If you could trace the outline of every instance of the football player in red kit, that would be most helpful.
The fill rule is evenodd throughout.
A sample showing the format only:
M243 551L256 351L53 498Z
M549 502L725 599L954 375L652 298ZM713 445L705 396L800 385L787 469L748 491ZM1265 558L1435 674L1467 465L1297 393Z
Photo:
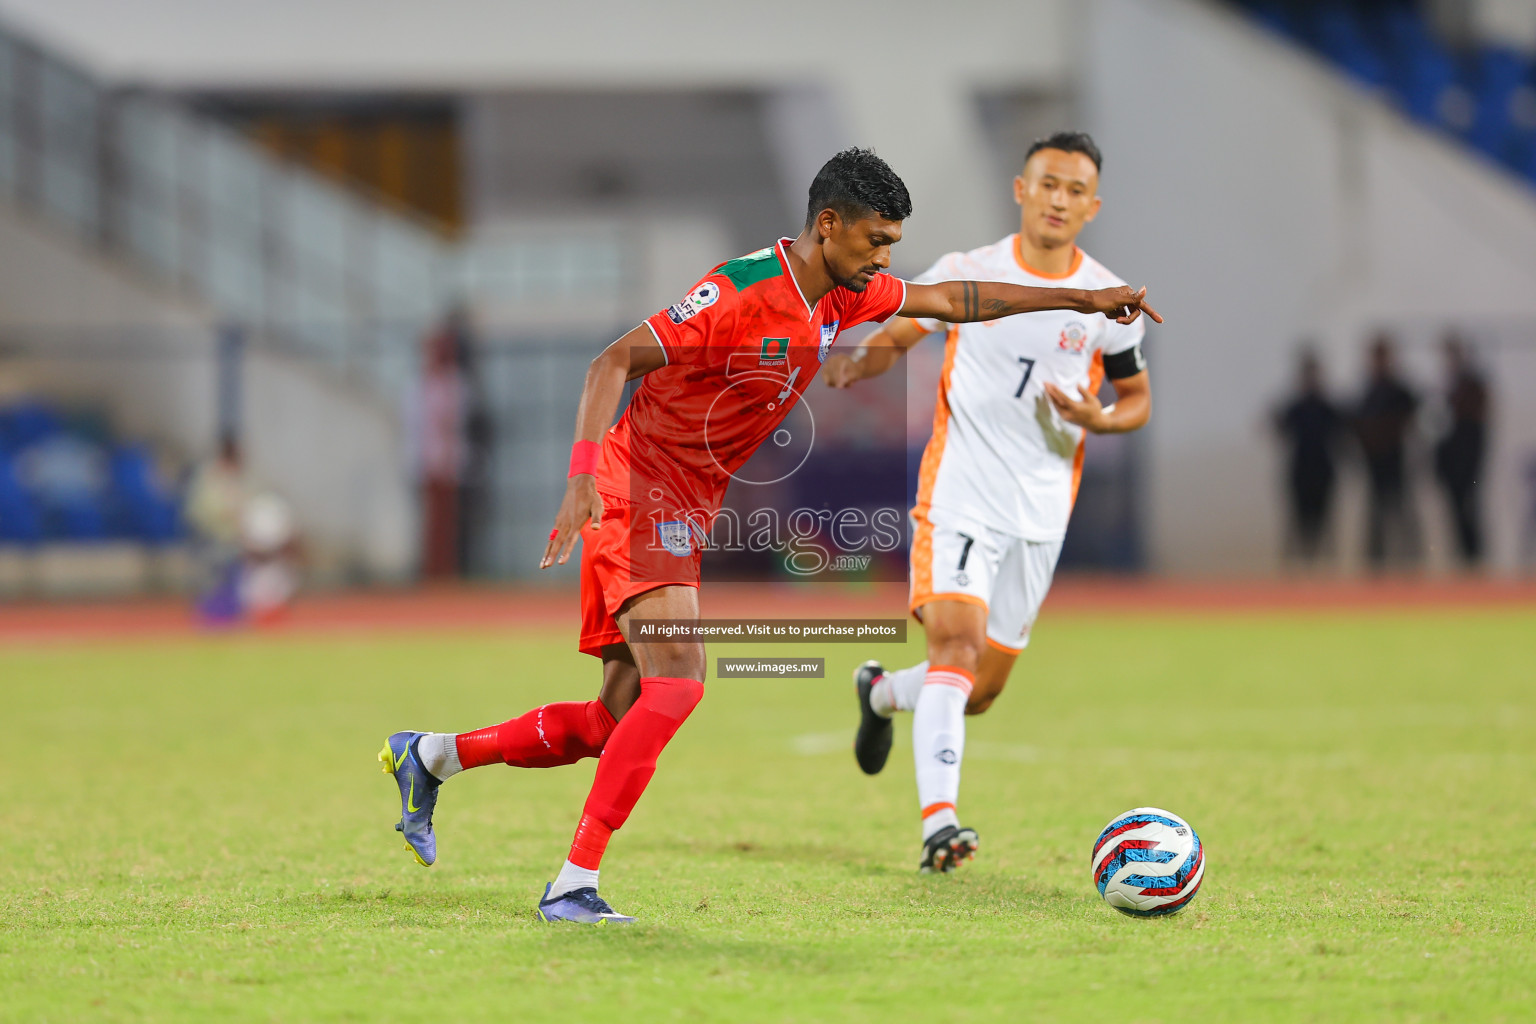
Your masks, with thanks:
M401 789L402 817L396 827L424 866L437 857L432 817L441 783L461 770L491 764L546 768L602 755L566 861L538 904L541 918L584 923L629 922L598 894L599 865L612 833L623 825L655 771L658 755L704 695L705 647L692 639L629 644L632 621L698 618L701 541L732 477L798 402L841 330L898 315L967 323L1046 309L1070 309L1131 322L1144 311L1156 319L1141 291L1120 287L1091 291L969 281L924 285L906 283L884 273L912 206L906 188L890 167L868 150L849 149L828 160L811 185L806 222L799 236L716 267L681 300L618 339L591 363L581 395L568 483L540 568L565 563L581 537L581 650L603 659L603 681L597 700L547 704L499 725L466 733L396 732L378 756ZM610 428L627 380L643 379L622 418Z

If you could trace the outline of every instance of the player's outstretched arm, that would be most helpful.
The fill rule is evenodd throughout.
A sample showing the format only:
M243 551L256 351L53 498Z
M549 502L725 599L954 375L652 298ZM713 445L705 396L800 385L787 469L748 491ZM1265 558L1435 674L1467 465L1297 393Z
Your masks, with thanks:
M1095 290L1033 287L996 282L952 281L932 284L907 284L905 305L898 311L901 316L911 318L927 317L953 323L986 321L1020 313L1056 309L1068 309L1084 313L1101 313L1123 324L1133 323L1143 312L1160 324L1164 319L1145 301L1146 289L1135 289L1125 286Z
M650 328L643 323L606 348L589 366L578 408L575 439L578 448L585 442L598 444L613 421L625 383L666 365L666 357ZM573 469L540 565L541 569L557 564L565 564L582 529L589 520L595 525L601 524L603 511L602 501L596 489L595 463L578 468L573 457Z
M836 353L829 357L824 367L824 381L833 388L845 388L855 381L880 375L893 367L908 350L922 340L926 333L911 320L898 317L862 340L852 353Z

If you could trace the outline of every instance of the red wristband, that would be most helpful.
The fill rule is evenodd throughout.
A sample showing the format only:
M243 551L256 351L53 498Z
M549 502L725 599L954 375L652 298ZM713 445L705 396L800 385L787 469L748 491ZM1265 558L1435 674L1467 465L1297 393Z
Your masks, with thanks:
M601 450L600 443L587 440L578 440L573 444L568 478L583 474L595 475Z

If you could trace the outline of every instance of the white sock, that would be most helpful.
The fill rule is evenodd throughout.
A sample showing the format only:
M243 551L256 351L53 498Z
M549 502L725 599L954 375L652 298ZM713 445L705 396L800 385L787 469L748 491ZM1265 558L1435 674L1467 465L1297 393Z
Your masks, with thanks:
M885 673L871 688L871 707L879 716L890 717L896 711L914 711L928 668L928 662L924 661L915 666Z
M955 809L944 807L922 818L922 837L924 842L935 833L948 826L959 827L959 820Z
M427 733L418 740L417 753L421 763L433 776L441 782L463 770L456 747L456 734L442 733Z
M919 802L923 816L922 833L925 840L946 825L959 825L956 811L965 739L964 711L974 681L969 674L950 668L929 669L917 698L913 721L913 744Z
M597 888L599 881L599 870L580 867L567 858L549 891L548 898L554 898L584 887Z

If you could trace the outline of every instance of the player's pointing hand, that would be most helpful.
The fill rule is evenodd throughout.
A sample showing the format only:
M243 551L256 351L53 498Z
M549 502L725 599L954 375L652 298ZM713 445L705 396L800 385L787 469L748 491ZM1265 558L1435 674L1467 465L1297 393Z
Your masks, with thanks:
M1163 323L1163 317L1145 301L1147 288L1133 289L1127 286L1092 290L1087 293L1088 304L1079 311L1101 313L1121 324L1131 324L1144 312L1155 322Z
M595 477L585 472L569 478L565 493L539 567L544 570L554 564L565 564L582 529L589 520L595 528L601 524L603 513L602 500L596 489Z

